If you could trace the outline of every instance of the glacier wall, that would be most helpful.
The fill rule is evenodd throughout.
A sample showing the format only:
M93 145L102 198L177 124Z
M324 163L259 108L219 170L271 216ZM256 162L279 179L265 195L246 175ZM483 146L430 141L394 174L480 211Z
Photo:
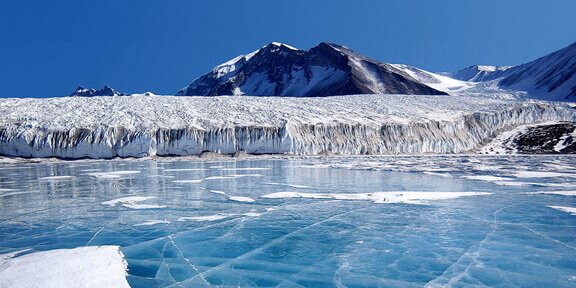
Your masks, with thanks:
M410 118L394 121L394 117L383 120L370 121L360 118L324 121L302 117L272 115L273 119L266 123L236 123L230 122L200 126L201 121L194 119L195 125L155 125L153 120L134 117L129 121L110 123L73 124L81 121L74 121L66 125L51 125L49 120L39 122L38 117L51 117L42 113L37 113L32 117L6 118L0 122L0 154L6 156L33 157L55 157L72 159L85 158L142 157L148 156L197 155L207 151L228 154L241 151L252 154L284 154L307 155L330 154L412 154L435 153L465 153L475 151L499 133L524 124L567 121L576 122L576 111L568 106L543 102L507 102L496 106L492 105L480 112L466 111L451 117Z

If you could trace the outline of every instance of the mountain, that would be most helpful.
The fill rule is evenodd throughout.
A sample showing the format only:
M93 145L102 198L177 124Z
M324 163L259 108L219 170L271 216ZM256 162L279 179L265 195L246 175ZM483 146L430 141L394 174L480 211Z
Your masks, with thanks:
M506 71L514 66L498 66L478 65L474 65L452 73L447 73L450 77L458 80L474 82L480 82L493 80L505 76Z
M528 63L513 67L506 71L506 75L499 83L500 86L507 89L526 91L529 96L534 98L559 101L576 101L576 42L569 46Z
M274 42L251 53L239 56L227 62L217 66L210 72L194 80L191 84L179 91L176 95L187 96L244 95L261 96L320 96L366 94L407 94L430 95L446 95L447 93L434 89L411 76L405 71L393 65L380 62L363 56L344 46L328 43L321 43L307 51L298 49L285 44Z
M526 97L545 100L560 101L576 101L576 42L571 45L530 62L516 66L488 66L478 65L469 67L453 73L449 73L450 77L464 81L479 82L494 81L501 89L526 92Z
M119 92L112 88L108 86L104 86L104 87L98 90L94 89L89 89L79 86L70 96L90 97L97 96L126 96L128 95L120 92Z

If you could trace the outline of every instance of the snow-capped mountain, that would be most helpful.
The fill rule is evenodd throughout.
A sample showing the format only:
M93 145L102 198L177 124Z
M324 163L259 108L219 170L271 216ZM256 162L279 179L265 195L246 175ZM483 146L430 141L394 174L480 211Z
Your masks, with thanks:
M560 101L576 101L576 42L569 46L528 63L513 67L506 71L506 76L498 83L502 88L524 91L531 97L540 99Z
M451 78L464 81L476 82L480 82L494 80L502 77L506 75L506 71L514 66L500 66L478 65L474 65L452 73L447 73Z
M421 82L399 67L374 60L358 54L346 47L335 44L323 43L306 51L297 49L285 44L274 42L251 53L239 56L227 62L217 66L210 72L196 79L176 95L195 96L235 95L268 96L320 96L366 94L407 94L430 95L443 95L447 94Z
M119 92L112 88L108 86L104 86L104 87L98 90L85 88L80 86L74 92L69 95L72 96L79 96L83 97L102 96L126 96L128 95L120 92Z
M576 101L576 42L562 49L525 64L514 66L490 66L478 65L469 67L456 72L447 74L452 78L472 82L483 82L492 81L502 89L509 90L526 92L526 97L545 100L560 101Z

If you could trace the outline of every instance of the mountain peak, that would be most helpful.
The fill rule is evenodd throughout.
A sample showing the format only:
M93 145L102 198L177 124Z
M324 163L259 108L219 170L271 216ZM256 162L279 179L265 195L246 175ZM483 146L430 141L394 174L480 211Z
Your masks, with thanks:
M88 97L99 96L124 96L128 95L120 92L119 92L112 88L108 86L104 86L104 87L98 90L90 88L85 88L81 86L78 86L76 90L72 93L69 95L72 96Z
M229 61L217 66L210 72L196 79L189 85L177 93L177 95L196 96L235 95L270 96L322 96L364 94L408 94L431 95L445 95L446 93L434 89L407 74L389 65L358 54L349 48L338 44L323 42L309 50L299 50L289 45L273 42L248 55L241 55Z

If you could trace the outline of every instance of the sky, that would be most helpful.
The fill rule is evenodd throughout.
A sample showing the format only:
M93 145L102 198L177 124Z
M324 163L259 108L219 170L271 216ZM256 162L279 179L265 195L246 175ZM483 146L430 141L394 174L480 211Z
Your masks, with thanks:
M106 0L90 1L68 0L2 0L0 6L0 97L47 97L68 95L78 86L97 88L108 85L124 93L153 92L157 94L173 94L215 66L241 54L246 54L274 41L285 43L301 49L308 49L324 41L347 46L360 53L383 62L408 64L431 71L453 71L476 64L511 65L525 63L576 42L576 32L573 13L576 9L576 0L379 0L293 0L287 1L241 0Z

